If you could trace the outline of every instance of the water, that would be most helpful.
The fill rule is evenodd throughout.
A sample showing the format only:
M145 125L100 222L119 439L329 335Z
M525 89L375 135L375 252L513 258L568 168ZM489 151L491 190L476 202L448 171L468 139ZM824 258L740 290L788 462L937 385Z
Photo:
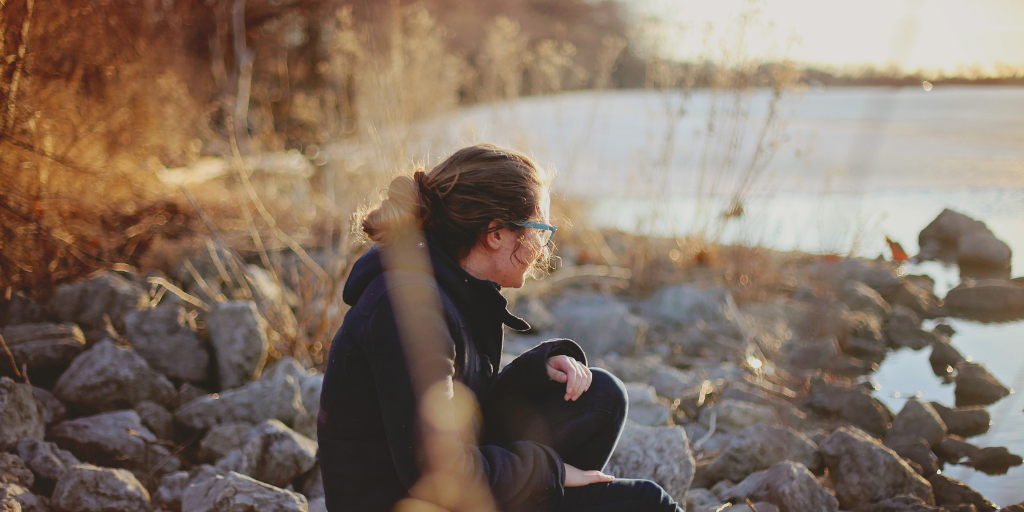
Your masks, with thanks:
M919 88L833 88L807 91L784 102L782 141L758 181L744 196L744 216L723 225L718 219L755 151L755 139L767 113L768 91L756 91L742 105L750 114L740 126L734 166L702 175L701 167L715 171L727 152L708 135L708 113L716 103L709 91L697 92L687 99L650 91L585 92L474 107L424 126L422 144L413 151L438 156L475 141L491 141L525 150L543 164L557 167L556 194L590 199L591 213L573 223L660 235L685 235L703 227L726 242L755 243L778 249L868 256L888 255L885 235L901 243L910 255L918 251L917 233L947 207L982 220L1014 250L1013 268L1024 269L1024 87L938 87L929 92ZM970 440L981 446L1006 446L1016 453L1024 453L1024 417L1024 323L986 324L950 318L957 332L951 341L964 355L984 364L998 379L1018 392L990 407L993 423L989 433ZM897 412L909 394L953 405L953 389L931 373L928 348L919 352L903 350L892 353L871 378L881 386L878 396ZM947 473L972 485L1000 506L1024 501L1024 467L1013 468L1004 476L988 476L965 467L947 466ZM911 267L908 272L933 275L939 297L960 281L956 268L929 262ZM685 105L686 116L672 115ZM720 117L717 130L729 119Z

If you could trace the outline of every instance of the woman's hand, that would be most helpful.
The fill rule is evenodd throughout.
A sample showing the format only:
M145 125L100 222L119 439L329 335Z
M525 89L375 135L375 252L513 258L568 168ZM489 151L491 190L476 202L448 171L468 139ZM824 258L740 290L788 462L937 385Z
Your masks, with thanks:
M560 355L548 358L546 366L548 376L553 380L566 384L565 400L575 400L590 387L593 378L592 373L586 366L570 356Z
M567 463L564 464L565 472L565 487L580 487L594 483L609 482L613 481L615 477L596 470L583 471Z

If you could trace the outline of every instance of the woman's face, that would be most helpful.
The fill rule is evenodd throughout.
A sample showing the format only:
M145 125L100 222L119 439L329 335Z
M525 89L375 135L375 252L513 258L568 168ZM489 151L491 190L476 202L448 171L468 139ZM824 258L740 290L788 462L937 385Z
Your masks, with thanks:
M489 234L471 250L470 256L464 263L466 270L476 277L493 281L504 287L521 288L524 284L527 273L548 248L544 246L545 234L535 228L518 228L516 229L502 229ZM539 213L529 220L550 224L550 195L546 187L542 193Z

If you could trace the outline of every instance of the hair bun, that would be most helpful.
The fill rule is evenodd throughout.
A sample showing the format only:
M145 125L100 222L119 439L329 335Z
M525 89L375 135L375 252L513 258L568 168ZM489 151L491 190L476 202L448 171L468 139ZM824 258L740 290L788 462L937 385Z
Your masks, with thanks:
M387 196L378 208L369 213L362 222L362 229L372 241L379 242L384 242L391 234L403 229L418 226L422 221L422 212L423 208L421 190L423 178L416 176L400 175L392 180L387 191ZM415 174L423 175L422 171Z

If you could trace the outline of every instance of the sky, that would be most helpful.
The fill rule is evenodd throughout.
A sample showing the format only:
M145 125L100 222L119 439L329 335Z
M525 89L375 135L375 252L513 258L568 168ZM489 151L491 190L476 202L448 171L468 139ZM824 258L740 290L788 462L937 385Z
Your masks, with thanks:
M739 15L753 7L758 10L747 36L747 50L764 57L777 58L787 55L800 62L834 68L871 64L882 67L895 63L906 70L942 71L946 73L969 74L969 67L979 67L987 74L998 71L999 63L1024 68L1024 0L859 0L855 2L830 0L622 0L638 18L657 18L661 30L645 29L644 33L657 34L650 43L673 57L688 59L715 52L723 38L732 40ZM709 24L713 27L710 38L706 37Z

